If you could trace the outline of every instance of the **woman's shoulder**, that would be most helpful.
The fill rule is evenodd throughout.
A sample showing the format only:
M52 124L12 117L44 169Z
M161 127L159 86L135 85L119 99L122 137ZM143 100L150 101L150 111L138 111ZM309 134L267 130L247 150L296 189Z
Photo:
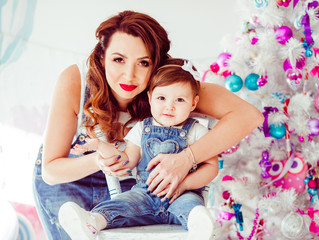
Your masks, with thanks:
M74 107L74 111L77 113L79 111L81 92L81 77L80 72L76 64L75 64L68 67L64 70L63 70L58 79L56 87L56 91L60 97L64 97L66 101Z

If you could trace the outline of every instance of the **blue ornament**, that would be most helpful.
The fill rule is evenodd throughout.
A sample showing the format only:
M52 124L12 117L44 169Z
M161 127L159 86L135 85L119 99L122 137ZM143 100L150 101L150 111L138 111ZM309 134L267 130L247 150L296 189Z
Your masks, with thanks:
M259 80L259 75L254 73L252 73L248 75L245 80L245 86L250 90L254 91L258 89L259 87L257 83L258 78Z
M257 8L261 8L269 6L268 5L268 0L255 0L255 5Z
M284 137L286 133L286 129L287 131L285 124L281 124L277 125L279 124L274 125L276 124L271 124L269 127L269 132L271 136L277 139L280 139Z
M243 80L237 75L233 74L234 75L230 75L226 78L225 83L225 85L226 89L230 90L232 92L236 92L240 90L242 88L243 84Z

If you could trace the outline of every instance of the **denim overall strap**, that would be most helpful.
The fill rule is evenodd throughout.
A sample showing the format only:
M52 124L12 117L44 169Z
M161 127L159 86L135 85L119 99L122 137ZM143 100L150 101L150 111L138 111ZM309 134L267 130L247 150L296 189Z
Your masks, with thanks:
M153 119L153 117L149 117L145 119L144 118L143 124L144 126L151 125L152 125Z
M197 120L192 118L188 118L185 122L182 128L182 129L187 131L188 133L189 131L193 126L196 122L198 122Z

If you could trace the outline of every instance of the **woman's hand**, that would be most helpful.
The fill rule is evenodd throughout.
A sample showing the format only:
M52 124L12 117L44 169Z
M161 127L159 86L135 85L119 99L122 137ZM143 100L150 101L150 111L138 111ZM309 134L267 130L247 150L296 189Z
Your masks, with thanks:
M163 202L167 199L165 198L169 199L169 204L171 204L181 195L187 190L186 186L183 181L182 183L180 183L174 193L173 193L171 198L168 198L167 196L168 190L169 192L169 187L170 185L165 189L161 192L158 195L157 193L157 197L162 197L161 201Z
M122 177L132 175L131 172L130 168L128 168L125 166L128 162L128 160L124 161L125 160L121 161L120 155L115 155L111 157L107 158L103 158L99 153L96 158L96 162L101 171L110 176Z
M146 183L149 187L147 188L156 195L160 193L167 188L168 189L165 198L169 199L172 197L180 183L181 183L192 167L192 162L188 160L186 155L183 151L177 154L160 154L150 161L146 170L150 170L154 168L150 174L148 179Z

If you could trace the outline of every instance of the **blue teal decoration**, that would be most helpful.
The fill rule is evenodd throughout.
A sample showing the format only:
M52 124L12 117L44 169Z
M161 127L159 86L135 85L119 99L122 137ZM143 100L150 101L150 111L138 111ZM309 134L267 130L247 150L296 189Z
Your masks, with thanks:
M285 124L281 123L282 124L271 124L269 127L269 132L271 136L277 139L280 139L284 137L286 133L287 130Z
M234 74L233 75L229 75L225 80L225 85L226 89L227 89L232 92L236 92L240 90L243 86L243 80L238 75Z
M12 1L0 1L0 17L2 11L11 11L11 19L8 19L8 21L0 21L0 29L9 29L10 41L5 41L6 34L0 33L0 71L7 65L18 60L25 48L25 44L26 44L32 32L33 28L34 18L37 0L26 0L24 1L14 0ZM4 24L8 25L8 27L4 27Z
M259 75L254 73L252 73L248 75L245 80L245 85L247 89L254 91L258 89L259 87L257 83L258 78L259 80Z

